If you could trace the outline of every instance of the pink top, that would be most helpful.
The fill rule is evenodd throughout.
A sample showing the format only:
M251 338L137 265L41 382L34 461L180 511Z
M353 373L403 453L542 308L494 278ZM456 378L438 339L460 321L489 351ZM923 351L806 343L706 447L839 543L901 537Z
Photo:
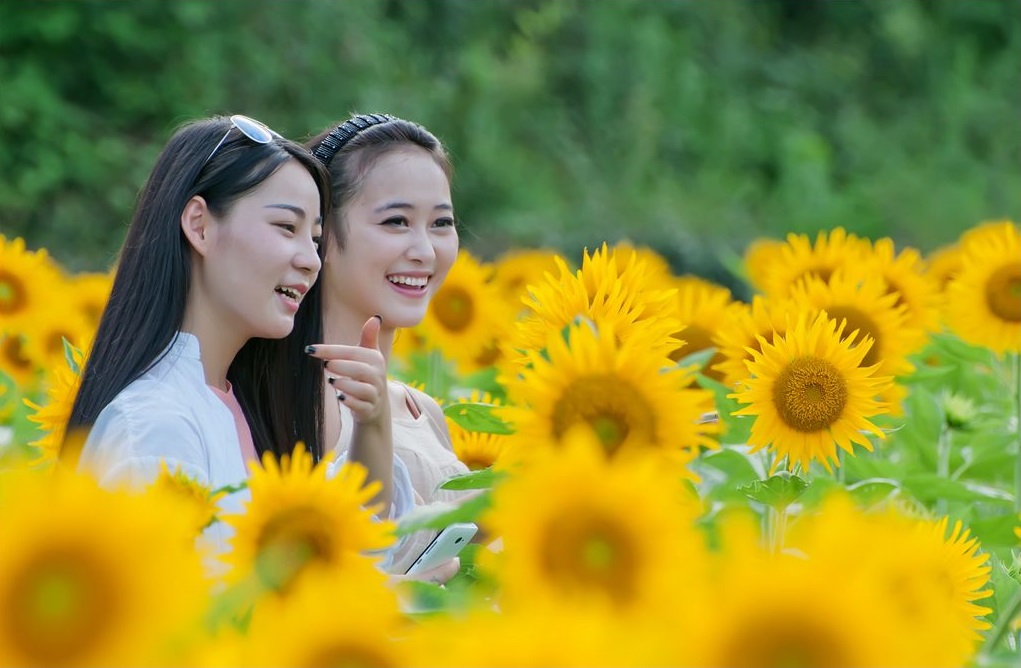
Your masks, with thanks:
M233 416L240 446L242 457L249 471L251 470L250 462L259 462L250 428L244 415L241 407L233 392L232 387L228 380L226 392L214 386L209 386L212 391L220 398L230 411Z

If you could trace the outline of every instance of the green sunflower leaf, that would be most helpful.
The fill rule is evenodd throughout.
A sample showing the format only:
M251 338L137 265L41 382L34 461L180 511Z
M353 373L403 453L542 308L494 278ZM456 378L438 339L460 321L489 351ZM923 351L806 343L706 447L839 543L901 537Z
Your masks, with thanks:
M466 403L449 404L443 408L443 413L461 427L469 431L505 435L514 433L510 426L495 414L494 409L503 407L485 403Z
M780 472L763 481L759 480L739 488L748 498L774 508L781 509L785 508L798 500L808 487L809 483L799 476L784 472Z
M487 467L487 468L460 475L451 477L446 480L440 485L440 489L454 490L487 489L493 487L495 483L505 477L504 473L494 471Z
M484 490L480 494L458 504L450 503L435 503L420 507L401 518L395 532L398 537L424 529L441 529L452 523L463 522L476 522L483 512L489 508L490 504L489 490Z

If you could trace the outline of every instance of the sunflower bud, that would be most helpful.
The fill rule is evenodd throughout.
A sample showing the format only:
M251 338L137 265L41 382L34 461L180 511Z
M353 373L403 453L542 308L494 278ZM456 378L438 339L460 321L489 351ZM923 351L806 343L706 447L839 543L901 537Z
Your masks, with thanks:
M964 396L950 392L943 392L941 401L946 423L950 429L961 431L968 431L977 415L977 410L972 400Z

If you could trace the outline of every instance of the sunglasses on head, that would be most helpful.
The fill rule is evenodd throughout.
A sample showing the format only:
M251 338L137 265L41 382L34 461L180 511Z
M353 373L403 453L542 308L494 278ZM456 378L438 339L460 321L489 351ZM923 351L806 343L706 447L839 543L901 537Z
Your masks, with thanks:
M206 166L225 142L233 129L237 129L249 139L257 144L267 144L280 135L261 122L243 115L232 115L230 119L231 125L215 146L203 163L202 168Z

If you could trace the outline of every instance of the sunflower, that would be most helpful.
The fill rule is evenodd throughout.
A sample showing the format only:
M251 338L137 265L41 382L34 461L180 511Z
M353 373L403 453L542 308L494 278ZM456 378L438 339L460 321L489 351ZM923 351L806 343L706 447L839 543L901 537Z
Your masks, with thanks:
M506 300L516 313L523 308L522 301L527 295L528 286L540 283L546 275L554 272L558 269L555 261L556 251L544 249L529 249L527 250L513 250L499 257L494 264L492 280Z
M687 585L696 583L703 575L704 544L693 523L700 511L698 500L680 484L680 480L651 457L609 461L603 455L600 445L585 431L573 430L560 449L547 448L494 489L491 507L482 521L504 540L502 553L484 555L501 583L502 607L507 610L526 609L535 601L551 601L580 606L593 606L625 616L653 617L666 613L683 594Z
M635 623L598 609L555 605L544 602L527 605L527 609L508 611L473 610L464 616L437 615L424 619L412 629L409 639L418 651L413 664L422 667L477 666L516 668L537 668L558 667L567 668L663 666L679 665L674 649L677 633L672 616ZM555 628L555 634L541 631Z
M24 239L18 238L9 241L4 235L0 235L0 317L7 332L20 333L30 330L33 319L48 308L56 292L52 289L55 284L59 285L61 277L59 268L44 249L36 251L26 251Z
M633 262L642 264L646 267L645 276L651 288L656 288L659 283L667 281L673 276L669 261L658 252L646 246L636 246L628 241L620 241L614 245L613 250L618 262L618 266L626 267Z
M96 329L78 309L69 293L67 283L55 284L58 292L49 302L47 309L37 313L30 328L26 329L26 338L24 348L25 355L38 366L48 370L66 365L64 339L80 350L89 351Z
M886 375L906 375L915 369L907 359L907 355L917 350L925 341L924 331L909 324L907 306L898 303L898 295L887 292L886 285L878 276L837 270L827 282L811 276L799 282L791 294L798 311L804 310L811 316L822 310L839 323L846 320L844 335L848 338L855 330L859 332L859 341L866 337L872 339L872 346L861 362L865 366L879 365L879 370Z
M684 327L673 336L684 341L684 345L671 353L670 358L677 361L691 354L714 346L714 333L724 326L730 315L732 302L729 290L705 280L692 276L684 276L672 282L677 288L675 315ZM726 359L718 349L706 364L702 373L717 380L723 380L723 374L713 367Z
M891 384L891 378L877 376L875 367L864 367L860 364L872 345L868 338L855 345L855 335L843 337L844 327L820 313L810 325L802 313L783 337L776 337L772 344L760 339L761 349L748 366L753 377L745 381L745 389L729 396L747 405L733 415L757 415L748 440L753 452L769 447L778 455L773 469L786 457L790 469L799 464L807 470L812 460L818 460L830 471L830 460L836 461L836 445L853 455L853 444L858 443L871 452L873 446L863 432L869 432L882 439L886 435L867 418L883 413L885 407L873 398Z
M50 369L47 391L47 401L42 407L25 398L24 403L36 412L27 418L38 426L46 434L30 444L41 451L41 461L52 463L59 457L65 438L66 427L81 383L80 374L71 369L65 362ZM79 349L72 349L72 359L79 369L84 368L85 356Z
M363 559L362 552L385 548L393 542L391 523L374 519L366 505L379 489L378 480L366 487L367 470L353 462L344 466L335 478L327 479L325 461L313 467L310 455L299 445L291 456L283 456L279 464L269 452L263 458L263 467L254 469L247 483L252 497L242 515L224 515L220 519L234 528L233 549L223 558L232 568L231 579L238 580L255 575L264 586L281 591L289 588L301 573L315 567L344 568Z
M506 449L510 447L510 438L506 435L470 431L465 429L448 417L446 420L451 437L455 456L471 470L478 470L491 467L500 460ZM459 398L457 403L481 403L499 407L502 403L500 399L492 397L489 392L480 393L474 389L470 396Z
M34 389L42 375L42 369L35 364L25 353L24 334L10 330L8 331L0 331L0 371L8 375L23 392L27 393Z
M85 317L86 321L93 329L97 328L102 314L108 301L111 292L114 275L110 273L82 273L72 276L68 282L75 306Z
M784 296L796 285L799 280L807 276L815 276L825 281L839 268L858 265L868 254L868 242L838 227L829 232L819 231L814 246L807 235L788 234L786 243L779 249L779 257L772 262L764 279L766 287L765 294L772 296Z
M420 658L409 652L409 647L396 639L403 633L404 622L395 593L388 585L385 574L363 561L340 571L322 571L314 573L296 583L288 597L266 597L256 604L243 648L241 666L366 666L391 667L417 665Z
M773 239L763 238L758 238L748 245L745 251L743 259L747 279L751 286L760 292L765 292L768 282L768 277L777 262L781 261L781 249L785 246L784 242Z
M702 414L713 410L712 394L707 391L689 388L691 372L668 365L668 360L637 344L618 344L610 329L595 331L586 324L569 326L565 339L558 331L551 332L546 339L544 353L528 351L529 366L513 376L500 376L511 406L502 411L517 428L515 443L521 453L536 450L536 444L561 442L572 427L585 424L597 435L606 453L611 456L651 449L668 454L684 465L697 455L700 446L716 447L707 434L716 432L718 425L696 425Z
M876 586L912 642L913 665L936 665L959 666L971 663L981 639L980 632L991 626L980 617L992 611L974 602L993 594L988 588L991 568L987 563L988 555L980 554L978 544L958 522L947 537L947 517L935 521L910 517L891 507L872 512L862 512L846 495L834 495L825 501L819 512L799 522L792 531L791 544L810 559L831 563L841 571L843 581L852 586ZM860 550L864 542L883 547L877 550Z
M959 246L955 244L938 248L928 254L925 260L925 274L938 286L941 291L945 290L949 282L961 267L961 259Z
M905 655L905 649L912 644L895 616L888 611L884 596L866 581L850 586L840 564L765 551L750 519L727 517L720 530L722 547L710 580L711 599L688 622L689 643L683 648L686 655L678 664L710 667L863 666L913 665ZM871 542L869 536L858 536L859 540Z
M716 330L713 342L719 350L723 359L714 366L717 373L722 375L724 384L733 387L750 376L746 363L752 361L754 352L761 352L759 340L772 342L775 335L783 336L786 331L788 315L797 309L789 298L767 298L760 295L755 295L750 306L736 302L732 304L720 328Z
M964 340L971 344L988 347L999 355L1008 352L1021 353L1021 233L1016 225L1008 220L986 227L980 232L965 237L961 245L962 263L960 271L949 283L946 298L946 320L951 329Z
M211 488L198 482L179 469L171 471L165 462L161 462L159 475L151 485L159 492L167 494L181 501L180 505L183 510L187 510L191 518L191 523L196 535L209 525L215 521L218 511L218 501L227 493L222 490L214 492Z
M432 298L426 315L419 328L429 344L439 349L445 356L461 365L471 365L498 336L499 331L494 324L512 321L514 314L504 302L498 290L489 280L492 273L492 266L477 261L467 250L462 250L442 285Z
M573 274L562 257L555 258L559 272L558 277L548 273L542 284L530 286L526 304L531 312L517 323L517 331L511 347L521 351L538 350L545 345L548 334L580 321L588 321L601 329L610 328L616 338L622 342L640 339L649 350L666 356L678 347L679 342L670 335L680 329L680 323L671 315L674 293L673 289L656 289L650 285L648 265L634 254L623 268L615 253L608 250L605 244L591 256L585 251L582 269Z
M873 273L881 276L885 282L887 291L897 295L896 306L906 306L907 324L910 328L928 332L938 331L940 324L939 310L940 300L939 285L925 273L924 263L920 254L916 249L907 248L896 254L894 242L887 237L875 242L866 261L856 272L860 275Z
M102 490L91 478L58 472L52 476L27 475L16 481L6 478L1 508L4 539L0 541L0 644L5 665L146 665L168 661L163 643L197 621L209 595L186 519L165 496Z

